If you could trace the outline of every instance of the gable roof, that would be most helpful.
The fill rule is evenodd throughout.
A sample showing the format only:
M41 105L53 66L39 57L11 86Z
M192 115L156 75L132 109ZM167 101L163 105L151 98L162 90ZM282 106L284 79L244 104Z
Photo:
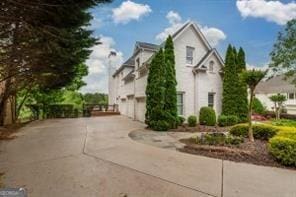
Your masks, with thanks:
M187 21L184 25L175 32L172 36L173 40L174 40L180 35L188 28L193 27L193 28L198 35L198 37L199 35L202 41L204 45L205 43L206 48L209 50L213 49L212 48L202 32L201 31L199 27L192 21Z
M211 55L215 55L220 63L221 63L222 66L224 66L224 62L222 58L219 54L215 48L214 48L210 50L205 54L205 55L196 65L195 67L194 65L194 69L200 68L208 59Z
M127 60L116 70L112 76L114 77L118 74L125 68L127 67L134 68L134 58L133 56L131 57Z
M291 93L296 92L296 88L294 84L291 83L292 81L291 77L286 80L285 79L285 75L277 75L279 76L275 76L265 81L260 82L257 86L255 92L257 94L263 93L263 94L282 93Z

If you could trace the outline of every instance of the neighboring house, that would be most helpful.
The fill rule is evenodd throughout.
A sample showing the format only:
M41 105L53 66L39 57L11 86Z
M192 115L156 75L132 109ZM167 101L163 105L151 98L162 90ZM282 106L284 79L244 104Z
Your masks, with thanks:
M222 88L222 80L221 71L224 65L223 60L218 53L216 49L212 48L196 24L192 22L187 22L172 35L174 43L175 61L177 83L177 96L178 114L187 117L190 115L198 115L201 107L208 106L213 107L217 114L221 114ZM146 109L145 98L145 92L147 83L148 67L153 55L161 46L153 44L141 42L136 42L132 56L115 71L109 74L109 105L118 104L120 113L133 119L144 122Z
M274 110L274 103L268 98L271 96L279 93L286 96L287 100L284 104L286 109L287 109L287 113L292 114L296 114L296 86L291 83L291 79L287 80L284 79L284 75L279 75L274 77L273 77L265 81L260 82L257 87L255 91L255 94L258 99L266 106L268 110Z

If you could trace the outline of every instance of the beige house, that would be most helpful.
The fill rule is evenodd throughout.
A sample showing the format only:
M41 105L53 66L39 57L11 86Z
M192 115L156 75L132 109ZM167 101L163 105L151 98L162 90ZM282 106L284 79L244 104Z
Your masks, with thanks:
M287 113L292 114L296 114L296 87L295 85L291 83L293 79L286 80L284 79L284 75L278 75L266 80L259 83L255 91L255 94L258 99L266 106L268 110L273 110L274 108L274 103L270 101L269 97L271 96L279 93L286 96L287 100L284 105L287 110Z

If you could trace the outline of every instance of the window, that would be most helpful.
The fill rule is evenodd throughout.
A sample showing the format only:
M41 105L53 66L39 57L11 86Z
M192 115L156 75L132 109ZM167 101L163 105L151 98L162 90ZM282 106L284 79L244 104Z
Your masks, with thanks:
M213 72L214 70L214 61L210 61L209 64L209 69L208 67L209 72Z
M137 57L136 62L137 68L141 67L140 66L140 59L138 58Z
M210 107L214 107L214 97L215 93L208 93L208 106Z
M186 63L191 65L192 63L193 65L193 56L194 48L192 47L187 46L186 49Z
M178 93L177 96L177 103L178 115L183 115L184 111L183 108L184 104L184 100L183 95L182 93Z
M288 93L288 99L290 100L294 100L295 96L294 93Z

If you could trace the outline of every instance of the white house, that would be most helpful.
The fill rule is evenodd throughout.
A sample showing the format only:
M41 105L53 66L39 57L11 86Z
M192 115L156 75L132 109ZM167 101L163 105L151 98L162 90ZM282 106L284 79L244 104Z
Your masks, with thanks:
M287 80L284 79L284 75L278 75L266 80L259 83L255 91L255 95L267 108L267 110L273 110L274 108L274 103L270 101L269 97L276 94L281 94L286 96L287 100L284 104L288 114L296 114L296 89L295 85L291 83L292 81L291 79Z
M215 48L212 48L196 24L192 22L187 22L172 35L174 43L175 61L177 83L178 113L186 117L199 114L199 109L204 106L212 106L218 115L221 111L222 89L222 69L224 65L223 60ZM120 113L129 117L135 120L144 121L146 108L145 101L145 92L147 81L149 62L152 56L161 46L153 44L141 42L136 42L132 56L116 70L113 68L110 69L109 80L109 104L118 104Z

